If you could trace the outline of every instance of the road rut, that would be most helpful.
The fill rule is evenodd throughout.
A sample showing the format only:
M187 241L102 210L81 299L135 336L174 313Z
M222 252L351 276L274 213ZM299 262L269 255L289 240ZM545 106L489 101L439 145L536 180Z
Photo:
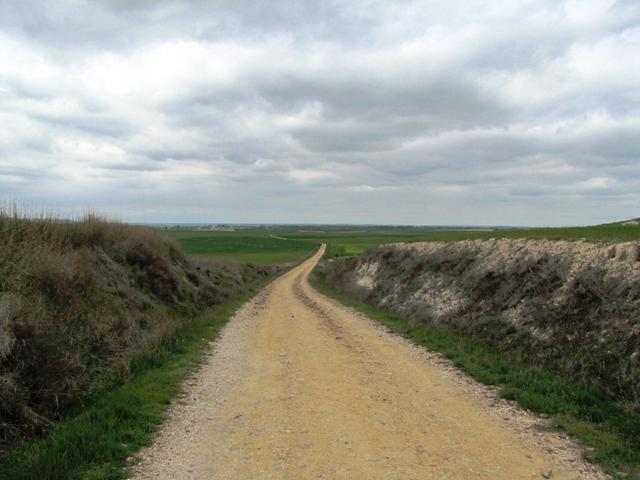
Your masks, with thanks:
M169 418L151 447L141 453L141 462L131 469L134 479L488 479L592 479L608 478L593 466L582 461L577 446L547 429L545 422L497 398L495 393L460 374L439 356L431 354L386 331L372 321L311 289L307 278L325 248L272 283L233 316L201 369L185 384L185 394L172 406Z

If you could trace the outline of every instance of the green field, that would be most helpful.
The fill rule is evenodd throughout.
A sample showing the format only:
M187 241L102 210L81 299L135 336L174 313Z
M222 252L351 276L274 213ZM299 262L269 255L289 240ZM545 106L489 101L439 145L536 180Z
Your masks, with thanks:
M357 255L372 247L386 243L432 241L454 241L468 239L507 238L526 238L564 240L611 241L640 241L640 225L607 224L598 226L559 228L537 228L533 229L505 228L487 230L437 227L358 227L350 226L338 227L334 226L302 227L240 228L233 231L213 231L178 228L165 230L166 234L179 241L187 254L216 258L226 258L238 261L264 264L283 263L297 261L305 257L321 243L328 244L327 257L332 258L343 258Z
M276 233L272 231L250 230L241 230L232 232L172 229L165 231L168 235L179 241L185 252L189 255L213 258L224 258L242 262L264 264L276 264L299 261L316 248L317 242L296 239L294 240L275 238Z

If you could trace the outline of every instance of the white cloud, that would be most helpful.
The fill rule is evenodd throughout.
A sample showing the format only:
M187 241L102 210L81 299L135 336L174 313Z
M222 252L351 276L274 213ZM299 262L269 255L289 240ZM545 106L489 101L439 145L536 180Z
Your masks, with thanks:
M329 179L336 178L336 174L331 172L316 170L310 170L294 169L288 172L288 177L293 180L304 183L313 183Z
M577 184L578 190L592 190L609 189L617 184L617 180L612 177L605 176L603 177L598 177L590 178Z

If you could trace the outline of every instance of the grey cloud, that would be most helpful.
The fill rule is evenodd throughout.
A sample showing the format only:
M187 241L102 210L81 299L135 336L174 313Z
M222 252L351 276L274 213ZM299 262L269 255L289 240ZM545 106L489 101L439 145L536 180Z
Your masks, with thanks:
M40 171L27 168L21 168L17 166L5 166L0 163L0 175L12 176L17 177L22 179L33 180L44 179L48 177L48 172Z
M214 87L204 87L185 98L164 105L163 109L175 124L181 127L204 125L214 133L225 130L230 116L243 114L242 107L247 106L272 115L295 114L311 104L321 107L321 116L317 121L289 129L286 133L312 152L361 151L365 152L395 149L402 142L417 136L455 129L505 124L512 115L506 107L489 97L474 84L456 79L446 81L414 80L411 84L400 76L385 85L373 85L364 78L355 78L347 82L331 79L331 71L326 71L326 78L313 79L296 76L285 72L280 76L273 76L265 83L259 71L240 80L236 90L229 87L218 90Z
M66 129L76 130L91 134L98 136L121 137L128 137L136 133L138 127L116 117L110 116L101 116L85 114L83 115L62 115L64 116L49 114L34 114L30 117L46 124Z
M455 78L439 79L435 81L428 78L405 79L401 72L390 82L378 84L366 79L366 73L347 82L336 82L331 79L330 70L323 79L274 79L273 84L260 89L260 94L274 105L299 105L305 102L320 102L326 110L327 119L362 118L368 120L381 120L381 116L392 114L395 117L409 117L413 116L437 118L439 122L445 122L444 127L461 127L473 125L477 122L491 122L498 118L504 119L505 112L503 107L490 99L486 98L475 84Z

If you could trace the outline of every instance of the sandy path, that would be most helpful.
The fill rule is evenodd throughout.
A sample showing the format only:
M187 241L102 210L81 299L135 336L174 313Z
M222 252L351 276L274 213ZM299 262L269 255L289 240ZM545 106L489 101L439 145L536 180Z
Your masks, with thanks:
M131 470L135 479L431 479L520 479L539 478L572 479L608 478L580 460L579 450L560 435L545 431L545 423L497 398L493 392L461 375L444 361L387 332L361 315L313 291L306 279L321 253L281 277L240 310L228 324L204 366L187 384L185 396L172 406L170 417L151 447L142 452L142 462Z

